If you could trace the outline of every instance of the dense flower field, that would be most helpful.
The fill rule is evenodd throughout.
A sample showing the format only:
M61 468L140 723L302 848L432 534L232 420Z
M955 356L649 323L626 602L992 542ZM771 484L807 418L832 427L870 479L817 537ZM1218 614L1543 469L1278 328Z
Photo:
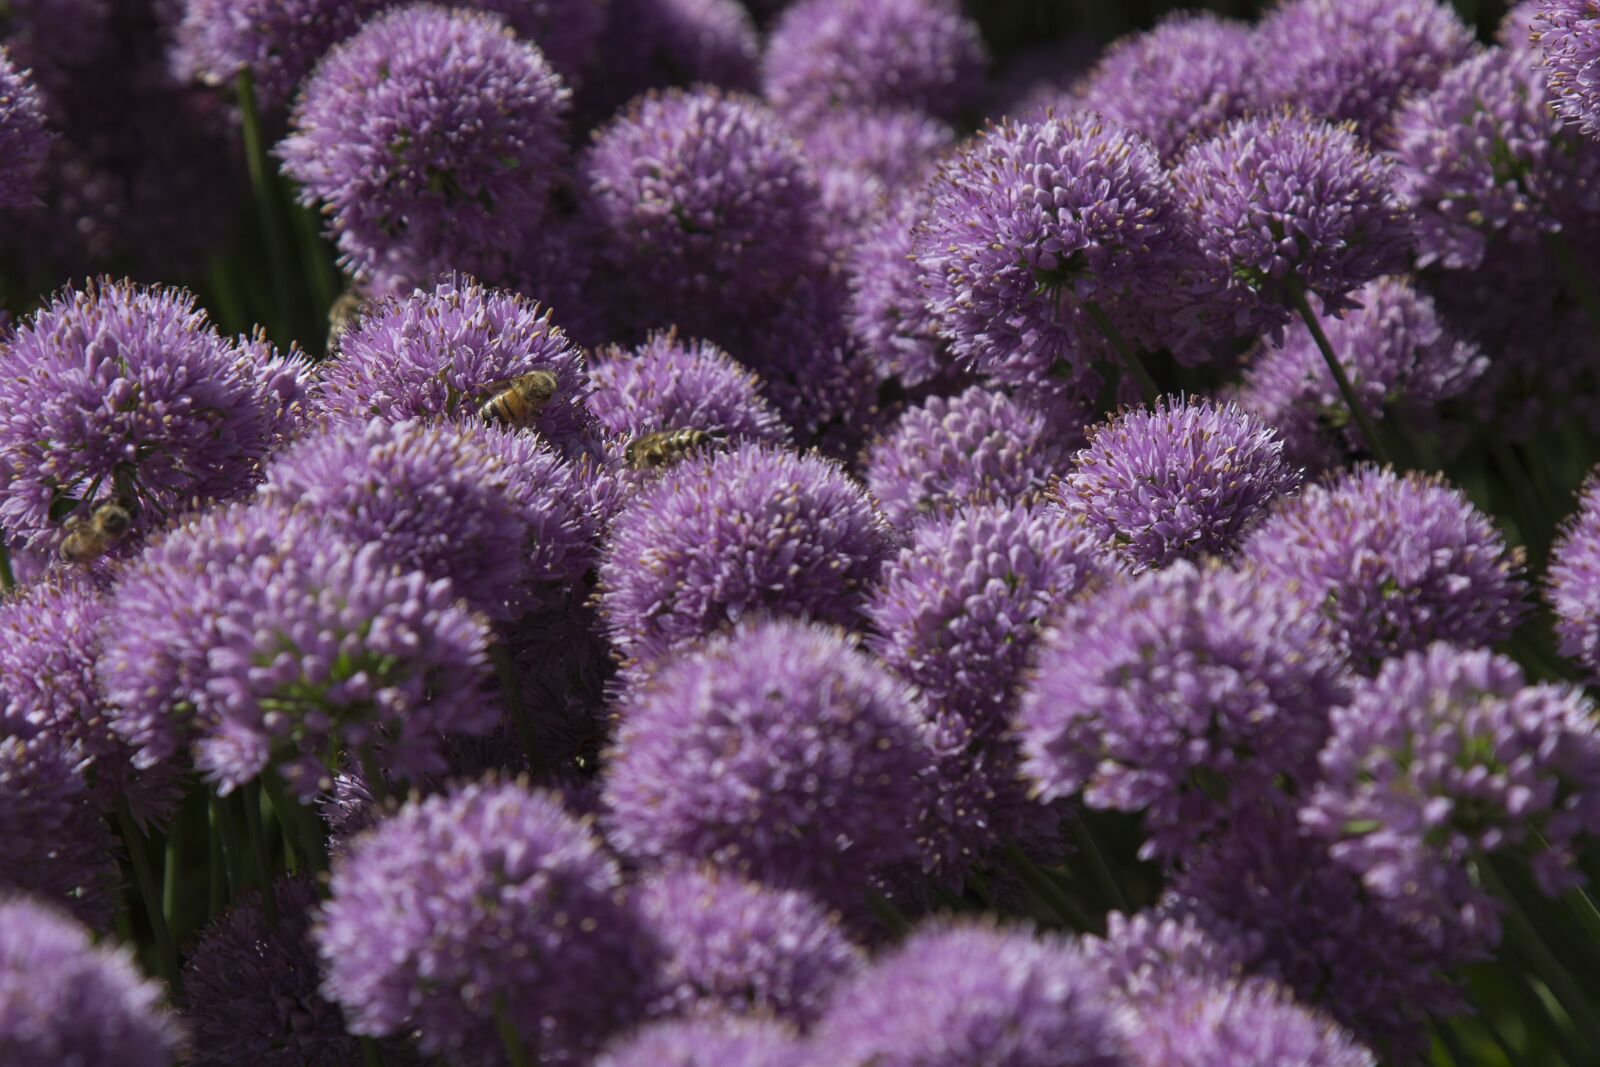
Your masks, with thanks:
M15 0L0 8L0 980L0 1063L8 1067L500 1067L1587 1067L1600 1052L1600 176L1600 0L1534 0L1503 12L1433 0L1278 0L1260 11L936 0Z

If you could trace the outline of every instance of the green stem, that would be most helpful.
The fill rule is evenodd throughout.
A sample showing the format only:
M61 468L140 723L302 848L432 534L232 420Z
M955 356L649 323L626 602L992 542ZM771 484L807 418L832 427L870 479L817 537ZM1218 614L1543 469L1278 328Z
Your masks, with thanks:
M911 931L912 925L896 905L881 893L872 889L868 889L865 898L869 909L894 939L901 939Z
M1579 304L1595 329L1600 331L1600 296L1564 233L1558 232L1544 235L1545 245L1571 295Z
M281 780L274 769L269 768L261 777L262 786L280 821L295 840L296 851L303 857L306 873L313 874L327 869L326 845L321 829L320 820L301 803L285 796Z
M176 954L162 908L163 895L155 883L145 840L134 819L126 797L118 799L115 816L134 870L136 884L153 932L162 975L174 991L180 988Z
M528 1067L530 1061L524 1048L521 1036L506 1010L503 999L497 999L494 1011L494 1017L503 1047L510 1067Z
M1089 863L1092 872L1102 891L1118 910L1127 915L1131 915L1133 910L1128 897L1110 866L1091 826L1081 817L1071 821L1072 834Z
M208 886L208 916L215 916L222 911L228 896L227 875L224 865L224 850L221 833L215 818L215 809L209 803L207 807L210 817L207 823L209 842L207 858Z
M383 1062L380 1049L375 1041L370 1037L363 1036L359 1040L363 1058L364 1067L382 1067Z
M256 871L256 884L261 896L262 909L268 920L269 928L277 928L277 910L272 876L273 872L261 818L259 793L254 787L246 786L238 792L244 811L244 820Z
M536 776L543 770L543 762L539 755L539 747L532 723L522 699L521 686L515 666L504 643L497 639L491 644L491 657L502 692L522 744L530 773Z
M359 751L358 758L367 786L380 810L387 810L390 799L387 783L370 745L363 745Z
M15 580L5 533L0 528L0 595L9 592L15 588Z
M229 898L238 895L248 882L244 872L243 853L239 839L238 827L234 821L228 804L225 799L213 794L211 803L213 823L220 836L227 875Z
M168 832L163 856L162 887L161 905L164 919L169 932L177 926L178 892L178 885L182 872L182 842L185 836L177 825Z
M1524 914L1521 899L1513 893L1505 880L1487 863L1479 865L1485 884L1507 904L1505 919L1506 940L1514 955L1528 962L1553 995L1593 1049L1600 1050L1600 1019L1596 1018L1588 996Z
M1451 1060L1452 1067L1473 1067L1463 1046L1448 1021L1435 1018L1431 1020L1433 1032L1444 1046Z
M1296 280L1289 283L1291 303L1306 324L1330 372L1369 453L1382 464L1393 464L1393 457L1357 395L1343 365L1335 353L1303 286Z
M1161 395L1160 388L1136 353L1101 306L1094 300L1084 302L1084 309L1117 352L1127 373L1134 379L1147 405L1154 407Z
M1501 969L1508 977L1526 1006L1529 1020L1536 1018L1541 1020L1545 1031L1559 1048L1562 1059L1572 1067L1582 1067L1591 1062L1591 1058L1585 1055L1567 1029L1551 1010L1550 1005L1529 980L1527 963L1513 950L1503 953Z
M288 259L280 217L276 183L272 179L264 141L251 70L245 66L236 78L237 103L241 114L242 133L248 173L254 195L271 277L274 320L279 329L281 340L286 340L291 332L287 328L293 320L288 273Z
M325 318L337 298L340 286L322 242L315 215L311 209L293 202L289 209L302 249L302 257L308 265L307 275L310 281L310 295L319 318Z
M1028 888L1049 906L1065 924L1081 932L1092 929L1089 919L1052 880L1029 859L1015 843L1007 843L1003 849L1003 854L1008 863Z

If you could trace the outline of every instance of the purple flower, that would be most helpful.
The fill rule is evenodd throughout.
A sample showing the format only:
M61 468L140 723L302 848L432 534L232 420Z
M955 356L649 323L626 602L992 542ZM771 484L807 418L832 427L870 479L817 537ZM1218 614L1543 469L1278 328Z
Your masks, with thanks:
M677 859L706 861L765 883L808 890L836 906L859 907L868 870L907 857L914 844L907 830L919 799L917 781L932 761L914 695L838 631L800 621L749 622L670 658L628 694L619 712L620 729L608 762L604 797L608 842L630 857L656 862Z
M335 419L365 422L374 415L392 421L446 417L479 419L481 406L516 379L539 370L556 376L556 390L529 425L565 456L582 449L595 424L584 403L588 387L582 354L539 304L508 291L484 287L465 277L450 277L403 299L388 299L372 307L340 341L339 358L324 367L317 394L320 408Z
M622 316L637 331L676 325L690 335L715 337L728 320L745 313L751 302L773 299L816 261L819 213L815 181L800 152L773 114L756 101L710 88L649 94L598 132L580 166L585 214L594 228Z
M0 356L0 526L36 547L56 549L64 539L68 517L87 522L96 507L121 496L133 502L128 542L162 525L181 504L236 495L257 479L261 458L294 426L308 371L297 355L279 359L265 343L219 336L187 292L100 281L81 291L64 291L16 328Z
M1600 679L1600 481L1592 479L1583 487L1578 511L1569 519L1551 554L1546 598L1556 617L1556 630L1561 654L1577 663L1588 679Z
M471 422L447 425L372 420L308 438L281 455L268 470L261 497L273 503L300 507L321 517L331 532L351 543L376 545L385 562L445 579L477 609L503 619L526 607L538 586L563 587L582 578L596 555L599 517L586 509L580 478L535 436Z
M1123 559L1131 571L1163 567L1175 560L1228 554L1277 499L1297 489L1301 473L1283 459L1283 444L1270 426L1232 404L1179 400L1126 412L1089 431L1089 440L1054 490L1064 509L1100 535L1107 551Z
M1171 310L1194 258L1179 201L1154 149L1143 137L1082 112L991 126L942 168L933 185L930 212L915 234L914 245L929 308L952 355L964 367L1008 382L1030 384L1056 376L1080 379L1113 350L1087 309L1091 304L1113 320L1132 344L1158 347L1181 331Z
M570 94L537 47L516 39L497 18L418 3L379 15L326 55L307 82L291 116L292 133L277 147L287 175L301 185L300 199L307 207L322 205L346 267L379 291L399 291L452 267L490 274L502 269L540 220L563 163L562 131Z
M817 168L854 171L878 180L880 190L886 192L915 183L928 174L932 163L956 142L956 133L948 124L916 108L881 106L831 109L803 127L803 144L807 157Z
M802 1067L807 1061L804 1047L784 1026L768 1021L713 1016L709 1018L660 1022L640 1030L614 1043L595 1062L595 1067Z
M1312 485L1284 504L1254 533L1243 554L1272 578L1299 586L1302 595L1332 621L1332 636L1361 671L1375 671L1381 661L1444 640L1467 648L1494 645L1509 635L1528 610L1519 554L1508 549L1500 532L1463 494L1440 478L1363 467L1325 484Z
M811 117L834 107L910 107L953 120L978 102L988 60L979 28L951 0L800 0L785 11L771 31L762 63L762 84L765 96L779 112Z
M1195 914L1178 909L1166 908L1129 915L1113 912L1108 915L1105 937L1085 937L1080 944L1085 963L1098 971L1115 996L1137 1006L1155 1004L1186 983L1223 984L1241 975L1248 961L1259 952L1260 946L1241 931L1229 930L1227 924L1216 920L1201 921Z
M1227 281L1224 296L1236 306L1236 325L1268 330L1282 326L1297 287L1318 295L1331 313L1353 306L1346 295L1376 277L1402 270L1406 266L1411 238L1409 219L1395 188L1392 165L1372 153L1350 126L1337 126L1287 112L1237 120L1208 140L1194 142L1181 154L1172 173L1173 186L1192 214L1198 242L1205 256Z
M738 0L608 0L603 48L590 69L586 70L578 95L578 110L585 115L605 117L636 96L651 88L708 84L731 89L754 90L760 46L750 14Z
M978 737L993 738L1007 729L1018 686L1035 641L1044 624L1089 583L1104 575L1106 568L1092 537L1078 522L1056 509L1002 503L968 506L913 527L909 545L887 564L866 610L876 634L869 644L883 662L920 690L933 708L955 713Z
M1348 704L1332 714L1333 733L1321 755L1322 779L1299 815L1304 826L1331 844L1331 856L1360 876L1365 888L1388 912L1436 945L1479 944L1486 953L1498 940L1501 903L1481 886L1475 867L1496 853L1511 852L1528 860L1543 892L1552 896L1584 881L1575 868L1580 843L1600 831L1600 739L1593 724L1594 708L1580 693L1550 685L1528 686L1517 664L1485 650L1461 651L1441 643L1388 662L1376 677L1357 686Z
M318 894L316 883L292 878L275 884L276 917L269 920L254 889L241 896L235 906L208 925L188 954L183 970L184 1022L191 1036L192 1067L232 1067L245 1063L266 1067L347 1067L361 1058L356 1037L347 1032L343 1014L317 990L321 975L310 929Z
M651 876L632 892L646 930L662 945L663 959L659 981L667 991L659 1010L675 1013L768 1016L804 1026L817 1018L836 984L863 965L862 953L842 932L835 917L804 893L763 887L709 867L681 866Z
M881 214L853 243L846 256L851 290L846 322L863 355L872 362L880 379L897 379L903 387L915 387L953 377L953 363L940 342L936 321L925 300L920 269L913 258L915 228L925 216L927 205L922 189L905 189L890 199Z
M839 991L813 1037L814 1054L818 1063L872 1064L876 1067L964 1067L976 1063L1004 1064L1008 1067L1124 1067L1133 1063L1120 1021L1103 1002L1094 976L1071 941L1023 928L1009 931L984 925L935 925L922 928Z
M1170 885L1177 907L1193 911L1203 924L1222 923L1215 935L1219 940L1248 936L1253 971L1283 981L1305 1002L1324 1009L1361 1040L1400 1062L1427 1049L1428 1015L1448 1018L1461 1009L1461 998L1444 973L1470 958L1458 945L1434 946L1388 917L1365 893L1358 877L1329 857L1324 843L1299 833L1293 818L1253 814L1238 821Z
M1265 104L1290 104L1323 119L1352 122L1363 137L1381 139L1396 108L1407 96L1432 89L1451 68L1471 57L1476 47L1472 32L1449 5L1435 0L1287 0L1264 18L1256 31L1260 82L1259 99Z
M29 76L17 69L6 51L0 49L0 157L4 162L0 175L0 208L26 208L37 203L38 182L49 148L50 135L46 128L44 110L40 95Z
M0 736L0 834L7 845L0 855L0 891L28 892L65 909L98 931L110 928L115 913L121 876L110 831L102 812L92 803L77 760L53 737ZM8 931L1 944L16 932ZM6 1038L0 1034L0 1051Z
M1056 416L1053 410L974 385L953 398L933 397L904 413L890 435L878 441L869 452L865 479L889 520L898 526L907 526L920 515L936 514L965 503L996 502L1030 503L1043 495L1053 477L1066 467L1081 424Z
M1453 69L1431 93L1414 98L1396 116L1392 155L1397 164L1397 190L1417 216L1418 265L1436 262L1451 270L1476 268L1483 262L1495 238L1536 248L1543 235L1561 232L1569 222L1577 222L1600 207L1600 196L1593 188L1600 179L1600 146L1566 127L1552 110L1542 75L1523 53L1495 47Z
M163 1004L160 986L140 975L128 951L95 947L88 931L52 908L23 896L0 900L0 1060L23 1067L48 1064L105 1067L164 1067L172 1062L179 1046L179 1032Z
M1403 277L1385 277L1369 284L1353 296L1361 307L1323 321L1324 331L1369 415L1377 422L1392 414L1407 430L1447 428L1439 406L1467 394L1489 368L1489 361L1477 345L1461 338L1438 311L1433 300ZM1238 403L1275 428L1290 462L1312 470L1335 468L1364 447L1324 359L1304 323L1292 323L1279 343L1261 346L1247 369Z
M865 493L837 466L816 456L804 457L763 446L747 445L733 451L685 459L639 493L615 520L600 568L601 610L615 646L634 661L646 663L678 643L710 634L727 623L768 612L846 625L856 621L867 588L890 550L890 535Z
M44 736L70 753L81 765L93 805L109 813L125 798L139 821L166 822L177 802L176 768L166 762L136 771L130 744L113 730L105 696L96 679L102 625L112 605L89 581L57 581L46 579L0 600L0 732L28 739Z
M587 406L608 433L629 439L671 429L694 428L730 442L752 442L786 445L790 432L763 394L761 379L710 342L679 339L674 331L652 334L645 343L629 351L618 346L602 350L587 369L595 390L587 397Z
M182 0L182 15L172 52L172 64L179 77L228 86L243 70L251 73L258 101L264 109L274 110L286 103L296 87L330 47L354 33L371 14L389 5L390 0Z
M1543 59L1537 52L1537 43L1531 38L1536 29L1534 22L1545 5L1545 0L1517 0L1508 4L1507 9L1496 29L1495 43L1508 50L1522 52L1537 64Z
M1586 136L1600 135L1600 68L1600 5L1591 0L1544 0L1530 26L1533 42L1544 64L1547 83L1557 112L1563 119L1576 124Z
M1344 696L1344 671L1324 623L1288 586L1257 573L1181 562L1147 573L1070 606L1037 652L1037 672L1023 698L1017 724L1028 774L1046 800L1082 793L1089 807L1144 813L1147 832L1144 855L1171 858L1185 855L1238 811L1313 779L1316 753L1327 735L1327 711Z
M519 36L537 47L564 82L578 87L597 54L609 42L604 39L610 0L457 0L456 6L471 8L498 16Z
M503 1063L495 1017L505 1018L546 1063L583 1062L609 1035L638 1018L644 1008L653 961L651 947L619 896L620 874L583 824L566 813L552 794L530 792L518 785L485 782L461 785L444 794L410 802L335 858L329 897L312 932L324 969L323 993L342 1007L353 1033L377 1036L415 1032L422 1052L471 1066Z
M1250 25L1206 13L1179 12L1166 16L1151 29L1126 36L1110 46L1079 88L1077 103L1112 123L1147 136L1164 160L1173 160L1192 136L1208 136L1259 103L1257 57L1254 52Z
M1283 1067L1292 1063L1321 1067L1376 1067L1378 1059L1331 1019L1296 1002L1290 994L1274 982L1259 979L1204 981L1180 979L1157 1000L1140 1005L1132 1025L1138 1037L1129 1043L1135 1052L1135 1061L1143 1067Z

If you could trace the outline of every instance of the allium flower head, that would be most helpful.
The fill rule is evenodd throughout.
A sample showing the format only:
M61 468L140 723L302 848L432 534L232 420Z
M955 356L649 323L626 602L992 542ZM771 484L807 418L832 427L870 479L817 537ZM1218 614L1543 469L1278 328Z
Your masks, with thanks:
M868 454L865 480L892 523L905 527L919 516L939 513L968 502L1030 502L1042 496L1052 478L1066 468L1081 427L1057 417L1057 412L981 386L973 386L953 398L933 397L906 412L889 435L875 443Z
M1180 980L1159 999L1140 1006L1133 1027L1138 1036L1130 1042L1137 1063L1145 1067L1278 1067L1295 1064L1323 1067L1377 1067L1377 1057L1328 1017L1299 1003L1276 982L1254 978L1224 981Z
M1507 4L1507 9L1496 29L1495 44L1512 51L1521 51L1536 63L1541 63L1542 57L1537 50L1537 42L1532 39L1536 28L1534 22L1545 6L1545 0L1515 0Z
M603 40L611 0L466 0L458 5L497 15L521 38L535 45L564 82L577 87L595 59L595 53L607 42Z
M1593 137L1600 133L1600 5L1592 0L1545 0L1531 24L1533 40L1543 61L1549 89L1556 109L1561 117L1578 125L1585 135Z
M754 100L710 88L649 94L598 132L580 167L586 215L597 233L603 261L612 273L624 317L636 329L676 325L692 335L714 336L729 318L745 313L750 302L774 297L815 261L819 211L815 181L796 144L771 112Z
M1409 219L1396 190L1392 164L1374 155L1352 128L1284 112L1236 120L1209 139L1192 143L1178 158L1171 176L1178 195L1188 205L1203 254L1228 281L1226 295L1238 305L1241 320L1265 329L1277 328L1288 316L1286 308L1296 286L1318 295L1331 313L1352 306L1346 295L1376 277L1405 269L1411 238Z
M174 767L166 764L135 770L131 745L113 729L107 703L96 676L102 627L111 605L89 580L67 581L45 579L0 600L0 734L24 738L47 737L79 760L90 798L101 811L110 812L125 798L137 819L164 821L178 800Z
M0 1061L18 1065L93 1065L97 1067L165 1067L172 1062L179 1046L179 1032L163 1004L159 984L142 977L128 952L94 946L89 931L57 911L29 898L15 896L0 901Z
M270 920L253 890L206 928L188 954L183 970L184 1022L190 1034L192 1067L234 1067L245 1063L267 1067L347 1067L362 1057L355 1037L347 1032L344 1016L319 993L320 969L309 931L319 893L313 881L285 880L275 885L276 920Z
M605 46L585 76L579 94L579 110L588 115L608 116L628 101L651 88L705 84L740 90L755 90L760 46L750 12L737 0L609 0L606 6Z
M537 47L516 38L498 18L418 3L380 14L327 54L310 77L292 113L290 134L277 148L286 174L301 186L300 199L308 206L323 205L345 265L379 291L404 289L451 267L492 274L503 269L538 221L564 162L563 127L570 94Z
M1256 46L1261 54L1259 99L1268 104L1291 104L1323 119L1352 122L1364 137L1381 139L1396 108L1408 95L1433 89L1451 68L1471 57L1475 47L1472 30L1462 22L1451 5L1434 0L1285 0L1258 25Z
M329 48L355 32L369 16L388 5L389 0L181 0L182 14L172 52L173 66L179 77L229 86L243 70L251 73L257 100L265 110L274 110L286 103L296 87Z
M322 517L330 532L354 544L374 544L390 564L451 581L454 591L491 616L506 617L526 607L535 586L578 581L593 562L599 518L586 512L578 476L535 436L474 422L440 425L410 421L389 424L375 419L364 426L354 424L306 439L280 455L269 468L261 496L270 501L303 508Z
M876 178L885 193L916 182L927 173L931 164L957 141L952 127L922 110L911 108L877 107L832 109L804 127L802 141L808 159L819 168L855 171Z
M0 49L0 161L0 208L25 208L37 202L38 182L49 148L49 134L46 128L44 110L39 93L28 76L17 69L6 52Z
M1162 402L1154 409L1132 409L1091 430L1087 446L1077 454L1055 489L1064 509L1100 535L1108 550L1124 559L1131 570L1160 568L1177 559L1228 554L1277 499L1298 487L1301 473L1284 459L1282 442L1269 425L1231 404L1183 400Z
M1078 103L1102 115L1106 121L1146 135L1164 160L1172 160L1191 137L1208 135L1257 104L1257 56L1253 53L1252 30L1247 24L1206 13L1177 12L1162 19L1150 30L1133 33L1112 44L1080 86Z
M1004 1064L1008 1067L1125 1067L1136 1062L1127 1052L1122 1025L1100 996L1095 975L1071 942L1054 935L976 925L937 925L924 927L839 990L812 1039L820 1062L883 1067L964 1067L976 1063Z
M713 1016L705 1019L671 1020L648 1026L614 1043L595 1062L595 1067L802 1067L807 1061L805 1047L784 1026L768 1021Z
M1490 250L1490 240L1502 234L1510 243L1536 246L1542 235L1557 232L1600 206L1600 146L1566 127L1551 108L1542 72L1532 66L1526 53L1495 47L1451 70L1436 89L1409 102L1396 117L1392 156L1397 163L1396 188L1417 216L1418 263L1424 267L1436 261L1450 270L1478 268Z
M1163 909L1126 915L1114 911L1107 916L1107 931L1104 937L1086 937L1079 943L1085 963L1099 970L1112 995L1137 1005L1155 1003L1184 982L1222 983L1240 976L1258 948L1241 930L1228 937L1220 931L1227 925L1216 921L1205 922L1183 909Z
M660 943L663 955L659 980L666 990L660 1010L675 1013L769 1016L805 1026L819 1015L835 985L863 965L862 953L843 933L835 917L804 893L764 887L709 867L682 865L651 876L632 892L646 930Z
M608 765L605 793L607 840L621 852L641 860L699 859L769 884L806 889L839 906L858 907L869 869L907 856L913 844L907 831L918 799L917 780L931 763L913 694L838 632L818 625L791 621L749 623L676 655L630 692L620 713L621 725Z
M1556 616L1556 630L1561 654L1575 661L1589 679L1600 679L1600 481L1591 478L1581 494L1579 510L1570 519L1552 552L1548 573L1547 599Z
M976 104L985 74L987 55L979 28L951 0L800 0L785 11L771 31L762 63L762 84L765 96L780 112L812 116L834 107L908 106L951 120Z
M481 405L518 377L540 371L556 376L556 390L534 417L530 426L565 455L581 445L594 423L583 402L588 389L582 354L539 304L508 291L484 287L463 276L441 279L430 288L377 304L341 341L339 357L323 369L318 396L320 407L335 419L365 422L374 415L390 421L419 418L480 418Z
M617 347L602 350L587 369L595 390L586 398L589 409L607 432L629 439L669 429L695 428L730 442L761 442L779 446L788 442L789 430L764 396L760 378L710 342L681 339L670 331L651 335L645 343L630 350Z
M1439 479L1365 467L1325 484L1310 486L1284 504L1253 534L1243 554L1267 574L1298 586L1301 594L1333 622L1332 636L1360 670L1375 669L1382 660L1444 640L1465 647L1492 646L1509 635L1526 612L1526 586L1517 552L1508 549L1500 532L1461 492Z
M1145 854L1173 857L1185 854L1236 810L1279 794L1280 782L1307 783L1313 776L1316 754L1327 734L1327 712L1343 696L1344 668L1323 623L1286 585L1253 572L1179 562L1108 588L1069 607L1036 655L1037 671L1023 698L1017 724L1025 757L1024 772L1047 800L1081 793L1090 807L1145 813L1148 837Z
M1578 693L1551 685L1528 686L1516 663L1485 650L1462 651L1442 643L1387 662L1376 677L1357 686L1348 704L1332 713L1333 733L1321 755L1322 778L1300 815L1303 824L1330 843L1333 858L1361 876L1366 890L1397 918L1440 945L1463 940L1489 950L1498 940L1501 903L1481 886L1474 865L1501 851L1527 857L1543 891L1552 896L1584 881L1576 870L1577 850L1600 829L1600 741L1591 704Z
M933 707L957 714L978 736L991 737L1006 730L1015 691L1039 631L1050 617L1107 568L1089 531L1058 509L1002 503L969 506L913 527L909 545L887 565L866 609L877 635L870 644L880 659L923 693Z
M108 825L102 812L91 803L82 774L71 754L55 738L39 737L29 740L9 734L0 738L0 831L7 846L0 853L0 891L28 892L67 910L98 931L109 928L116 909L121 875Z
M890 534L866 495L840 467L822 459L749 444L733 451L685 459L639 493L614 522L600 569L602 613L615 646L634 660L648 661L678 643L710 634L729 622L764 613L801 616L842 625L852 624L890 548Z
M254 482L262 456L293 426L308 372L299 357L278 358L265 344L221 337L187 292L100 281L81 291L63 291L15 329L0 352L0 526L34 546L55 549L63 541L66 518L88 519L96 506L121 495L134 501L128 542L161 525L181 504L236 494Z
M1178 200L1154 149L1141 135L1110 124L1089 112L991 126L941 169L934 183L930 212L914 238L914 249L938 332L962 366L1009 382L1034 383L1058 373L1081 377L1095 360L1112 350L1084 306L1091 301L1120 325L1133 344L1158 343L1171 328L1170 306L1190 249Z
M323 993L342 1007L353 1033L377 1036L416 1031L420 1050L455 1063L482 1065L504 1063L495 1018L498 1011L550 1063L583 1062L609 1035L638 1018L645 1005L652 962L650 946L619 897L620 873L582 824L564 811L558 797L512 784L481 781L407 804L335 858L328 899L312 932L324 967Z
M1490 363L1478 346L1461 337L1437 309L1432 299L1403 277L1385 277L1368 284L1352 297L1361 307L1322 321L1323 328L1366 410L1376 423L1392 413L1409 429L1442 426L1438 405L1464 396L1486 372ZM1309 328L1298 322L1288 326L1280 342L1262 346L1247 369L1238 403L1272 426L1283 443L1286 458L1298 466L1314 470L1337 467L1350 455L1360 454L1364 445Z

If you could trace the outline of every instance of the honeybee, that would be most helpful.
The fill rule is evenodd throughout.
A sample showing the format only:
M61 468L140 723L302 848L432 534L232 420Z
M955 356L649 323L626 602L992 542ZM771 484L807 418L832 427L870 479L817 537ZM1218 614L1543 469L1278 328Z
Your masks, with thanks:
M555 395L558 385L557 376L547 371L533 371L509 380L480 406L480 415L488 421L503 423L516 428L527 428Z
M59 547L62 559L75 563L89 563L106 553L126 536L133 524L131 502L122 497L96 504L87 520L78 515L70 516L65 522L66 536Z
M328 312L329 328L326 345L326 351L329 356L337 354L341 338L360 321L361 314L366 302L356 290L347 290L338 297Z
M715 442L720 436L695 428L678 428L648 434L631 440L625 448L625 459L629 467L636 470L657 469L679 461L690 454Z

